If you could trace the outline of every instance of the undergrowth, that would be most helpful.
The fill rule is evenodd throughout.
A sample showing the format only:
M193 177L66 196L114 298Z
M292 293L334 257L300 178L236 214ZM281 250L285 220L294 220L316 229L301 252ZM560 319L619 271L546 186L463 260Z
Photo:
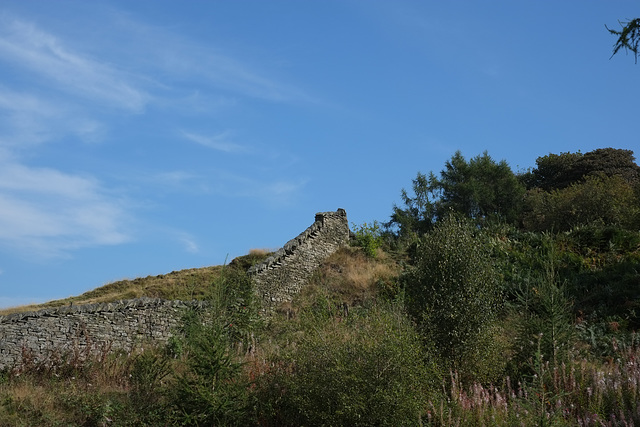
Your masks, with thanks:
M407 261L380 249L373 258L358 247L344 248L325 261L304 291L266 318L258 315L259 307L244 269L254 261L246 259L219 270L200 293L211 302L209 311L185 311L182 326L168 343L158 346L142 345L126 351L84 346L40 360L25 352L22 363L0 373L0 426L57 426L221 425L264 426L313 425L495 425L512 426L551 425L564 426L639 425L640 341L624 319L576 308L573 281L565 268L566 252L574 246L551 239L500 234L478 237L490 242L496 264L509 260L510 269L501 268L502 288L507 300L488 332L493 357L482 362L492 369L490 375L474 376L443 359L446 355L406 311L406 283L399 279Z

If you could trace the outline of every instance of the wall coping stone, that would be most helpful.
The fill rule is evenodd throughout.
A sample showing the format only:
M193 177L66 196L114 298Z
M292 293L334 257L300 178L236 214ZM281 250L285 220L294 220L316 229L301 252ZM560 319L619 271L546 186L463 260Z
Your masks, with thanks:
M278 267L286 257L291 255L299 246L307 240L311 239L321 231L324 226L325 219L332 218L346 218L346 211L341 208L334 212L320 212L316 213L314 223L296 237L290 240L283 246L261 263L250 267L247 273L250 275L255 275L272 268Z

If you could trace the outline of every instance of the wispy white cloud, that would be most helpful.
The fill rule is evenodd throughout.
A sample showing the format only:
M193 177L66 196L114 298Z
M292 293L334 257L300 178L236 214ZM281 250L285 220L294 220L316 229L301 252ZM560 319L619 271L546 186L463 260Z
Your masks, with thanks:
M145 206L155 206L157 202L147 197L151 193L155 195L178 194L182 196L188 195L190 196L197 195L210 194L211 192L205 175L183 170L168 170L170 171L156 172L135 173L126 180L138 183L143 192L142 197L146 199Z
M60 105L56 108L53 104L35 95L22 93L0 86L0 112L5 113L0 116L0 145L5 147L22 148L46 141L54 137L58 130L58 124L63 121L64 107Z
M281 70L271 68L263 62L244 60L238 52L227 50L223 43L202 43L165 28L152 26L134 19L129 15L120 14L118 22L119 28L130 35L129 49L144 52L144 56L131 56L132 61L143 60L142 68L152 64L156 70L161 70L175 80L183 82L195 78L202 86L210 85L226 93L232 93L242 96L263 99L275 102L317 102L314 98L300 88L288 82L280 74ZM218 103L221 95L215 94L215 99Z
M286 205L293 202L298 196L307 183L307 179L275 179L271 177L260 176L258 177L237 174L222 170L216 170L212 172L211 192L232 198L247 198L260 200L269 205Z
M149 95L132 83L131 75L113 66L73 51L53 35L44 31L32 24L11 16L1 15L0 23L0 60L22 68L42 77L54 84L57 89L66 91L83 98L87 98L103 104L132 111L141 111L149 100Z
M265 186L266 193L271 195L273 197L285 197L298 191L302 187L304 186L305 182L279 181L274 182L270 183Z
M68 135L76 137L82 141L89 142L101 141L107 129L100 121L90 118L84 113L65 102L48 99L44 96L21 92L9 89L0 85L0 146L13 149L25 149L37 144L44 143L53 139Z
M231 141L233 136L233 132L228 130L214 135L207 135L207 136L185 131L181 133L183 137L200 145L220 151L229 153L234 152L242 152L247 150L242 146Z
M176 187L180 187L193 181L201 177L191 172L182 171L178 170L173 171L163 172L162 173L154 174L149 181L159 183L164 186Z
M96 181L90 178L67 174L53 169L41 168L32 168L15 163L5 163L0 165L0 245L9 249L16 249L48 257L66 255L68 251L83 247L119 244L128 241L130 237L125 230L127 219L123 202L117 198L109 196Z
M256 170L248 171L232 171L221 168L207 170L207 174L195 174L188 171L176 170L150 174L145 177L135 179L146 182L155 188L153 192L171 192L183 195L187 193L212 196L216 195L231 199L241 198L258 200L267 205L286 205L295 201L308 183L308 179L279 179L259 173L256 177Z
M107 33L117 27L120 43L104 40L95 47L48 30L44 27L7 13L0 13L0 66L19 71L6 74L17 81L5 81L0 87L0 247L10 250L17 249L42 256L65 256L75 249L92 246L121 244L131 238L127 229L131 205L115 192L107 191L108 184L91 176L65 172L61 167L37 168L28 166L21 158L26 152L38 156L34 148L49 141L63 141L70 137L89 142L103 139L110 134L110 119L133 114L151 114L150 103L158 110L179 109L180 114L189 116L194 110L186 105L198 105L198 115L213 105L217 109L235 108L247 98L259 98L274 102L303 102L311 100L305 93L277 76L279 70L271 70L257 62L245 61L220 46L208 45L163 28L149 26L129 18L117 23L116 13L106 16L101 31ZM164 185L165 189L261 199L269 203L282 203L293 199L304 183L255 178L255 171L247 171L247 176L206 171L202 172L173 171L157 175L153 183L141 176L131 187L144 188L145 196L150 188ZM232 130L211 134L184 131L179 135L184 139L223 153L247 153L249 149L235 141ZM187 251L198 251L197 241L190 236L178 236Z
M186 233L180 233L179 238L179 240L182 244L185 251L194 254L199 252L199 246L194 238L190 234Z

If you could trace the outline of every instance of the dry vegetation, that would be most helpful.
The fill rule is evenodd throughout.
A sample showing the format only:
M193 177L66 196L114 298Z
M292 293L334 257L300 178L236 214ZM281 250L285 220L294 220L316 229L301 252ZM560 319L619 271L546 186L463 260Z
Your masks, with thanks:
M205 298L208 287L212 282L218 278L223 266L210 266L199 268L192 268L159 275L133 279L125 279L107 284L77 296L51 301L41 304L37 304L8 308L0 311L0 315L6 315L19 312L36 311L41 309L58 307L73 304L78 305L108 302L145 297L172 300L189 300ZM237 257L228 264L230 268L240 268L245 270L252 265L263 260L271 253L267 250L261 249L252 249L248 255Z
M149 390L140 390L141 385L136 382L136 375L154 375L166 350L146 347L143 354L136 350L130 354L98 352L89 353L72 352L42 365L36 365L27 360L20 366L0 376L0 425L142 425L147 421L144 407L150 399L159 405L169 405L165 400L166 386L174 383L185 369L185 353L170 358L165 368L168 375L160 381L156 381ZM352 306L371 301L381 283L392 282L400 270L395 262L382 251L376 259L366 257L359 248L343 248L325 262L303 294L287 306L295 313L314 302L320 293L333 301L340 301ZM223 266L198 269L190 269L158 276L115 282L73 298L32 307L22 307L21 310L55 306L71 302L75 304L115 300L133 296L168 296L174 298L204 297L222 273ZM241 350L236 356L249 376L255 377L266 374L272 369L270 360L287 347L301 321L296 315L292 321L276 315L268 326L272 329L250 353ZM269 255L268 251L252 250L248 255L234 259L227 268L243 270ZM141 358L146 354L149 360L140 365Z
M71 304L89 304L145 297L168 299L172 300L176 299L189 300L202 298L207 284L216 278L220 273L221 266L214 266L176 271L166 274L130 280L126 279L107 284L77 296L52 301L45 303L11 308L0 311L0 315L5 315L17 312L32 311L47 308L53 308Z
M343 247L325 261L311 282L310 290L316 286L323 288L339 297L341 301L351 306L363 304L361 302L374 298L382 290L393 287L401 270L397 262L380 249L376 258L367 257L360 248L348 247Z

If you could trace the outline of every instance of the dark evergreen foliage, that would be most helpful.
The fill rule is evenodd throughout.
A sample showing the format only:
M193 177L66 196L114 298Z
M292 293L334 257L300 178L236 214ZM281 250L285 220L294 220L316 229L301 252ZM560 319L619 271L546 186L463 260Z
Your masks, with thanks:
M473 220L479 225L485 225L492 222L500 222L515 223L518 219L525 189L508 165L505 161L495 162L486 152L467 161L458 150L445 165L438 178L432 171L428 176L420 173L413 181L413 196L403 189L401 195L404 207L394 206L391 218L387 226L398 228L400 236L407 236L413 233L420 235L432 229L437 222L447 216L448 212L453 211Z
M536 163L537 167L523 177L528 189L538 188L545 191L560 190L582 181L588 177L603 174L608 177L618 176L634 186L640 181L640 167L635 163L635 159L631 150L608 148L594 150L583 155L579 152L571 153L551 154L537 158Z
M626 22L619 22L623 29L619 31L606 28L610 33L619 37L618 38L613 49L612 57L618 53L622 48L626 51L631 51L634 55L637 64L638 51L640 40L640 17Z

